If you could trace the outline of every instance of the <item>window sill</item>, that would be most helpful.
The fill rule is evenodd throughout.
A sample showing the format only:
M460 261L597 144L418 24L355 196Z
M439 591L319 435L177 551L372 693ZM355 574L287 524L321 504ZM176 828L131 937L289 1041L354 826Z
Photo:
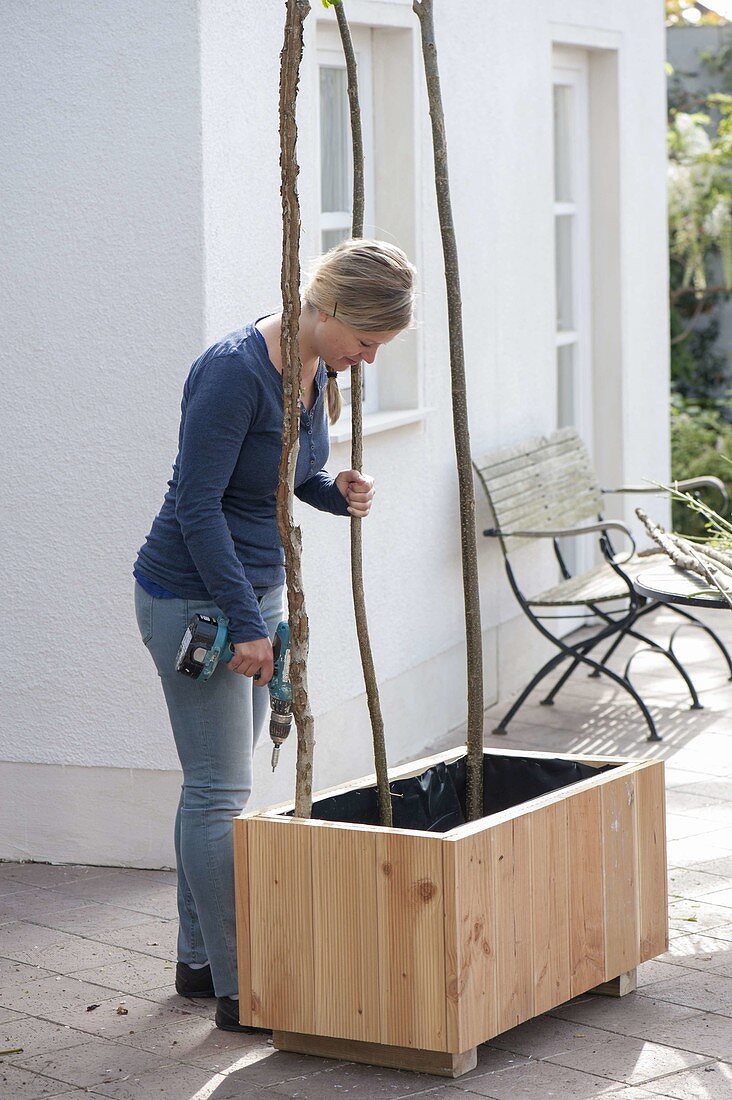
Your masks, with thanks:
M423 421L433 410L427 407L419 407L410 409L384 411L364 414L363 419L363 435L366 436L401 427L406 425ZM338 443L350 441L352 434L350 408L346 408L337 423L329 428L329 436L331 443Z

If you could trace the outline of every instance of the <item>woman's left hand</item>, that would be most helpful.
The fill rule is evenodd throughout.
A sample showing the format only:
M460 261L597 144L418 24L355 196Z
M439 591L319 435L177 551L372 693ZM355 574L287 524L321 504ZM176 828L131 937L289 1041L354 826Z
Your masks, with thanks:
M348 504L348 511L350 515L359 518L365 518L369 513L375 492L374 485L374 479L370 476L354 470L340 472L335 480L338 487Z

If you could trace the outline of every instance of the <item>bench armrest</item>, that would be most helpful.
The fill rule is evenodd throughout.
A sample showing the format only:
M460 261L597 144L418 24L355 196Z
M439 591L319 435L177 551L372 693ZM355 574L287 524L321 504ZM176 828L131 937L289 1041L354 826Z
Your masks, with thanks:
M536 531L509 531L496 528L488 528L483 531L484 536L489 537L516 538L550 538L555 539L591 533L604 532L612 529L621 531L629 540L631 544L631 549L627 556L618 564L623 564L631 558L636 550L636 543L627 525L620 520L608 520L579 527Z
M667 492L671 490L686 492L701 488L712 488L718 491L722 499L724 509L729 503L729 497L724 483L720 478L709 475L686 479L673 482L671 486L653 485L646 486L640 485L631 485L610 489L601 489L602 494L616 494L631 493L635 494Z

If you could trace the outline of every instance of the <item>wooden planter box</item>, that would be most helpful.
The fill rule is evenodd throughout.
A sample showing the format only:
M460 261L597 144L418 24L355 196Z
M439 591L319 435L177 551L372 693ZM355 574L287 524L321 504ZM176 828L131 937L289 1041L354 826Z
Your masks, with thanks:
M612 769L444 834L287 817L293 804L244 815L234 820L240 1017L243 1024L272 1029L276 1048L457 1076L475 1065L477 1045L584 992L616 979L668 948L664 775L662 762L562 755L561 759ZM466 754L463 748L392 770L390 780L418 775L439 761L451 762ZM493 755L555 760L557 754L499 751ZM374 786L372 776L316 796Z

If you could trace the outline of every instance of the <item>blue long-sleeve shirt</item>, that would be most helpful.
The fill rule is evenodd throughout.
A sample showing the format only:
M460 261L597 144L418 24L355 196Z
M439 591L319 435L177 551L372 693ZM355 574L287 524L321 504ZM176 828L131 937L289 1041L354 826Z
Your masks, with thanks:
M182 599L212 599L228 618L231 641L237 643L269 636L259 610L256 592L284 582L284 557L276 522L276 496L283 424L282 377L270 361L263 338L251 323L210 347L192 366L183 389L178 453L163 504L135 562L135 572ZM295 481L295 495L312 506L336 514L347 515L347 503L331 476L322 469L330 453L325 403L327 373L321 361L315 377L315 400L311 411L301 408L300 444Z

